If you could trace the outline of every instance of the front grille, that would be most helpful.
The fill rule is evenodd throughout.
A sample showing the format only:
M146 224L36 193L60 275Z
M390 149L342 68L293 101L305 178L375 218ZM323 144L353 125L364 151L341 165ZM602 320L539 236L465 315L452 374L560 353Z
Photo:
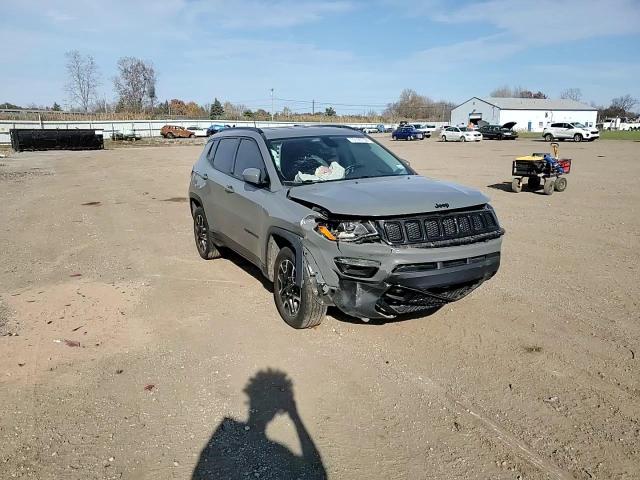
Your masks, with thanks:
M483 207L466 211L457 211L453 213L429 214L408 218L380 220L379 225L387 241L394 245L418 245L426 247L452 245L482 241L501 236L505 232L500 228L492 211Z

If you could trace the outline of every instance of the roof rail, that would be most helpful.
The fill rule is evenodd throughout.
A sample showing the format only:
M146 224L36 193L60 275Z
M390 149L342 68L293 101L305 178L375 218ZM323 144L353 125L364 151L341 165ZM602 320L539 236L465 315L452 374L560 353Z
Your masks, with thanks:
M220 130L222 132L232 130L247 130L256 132L262 134L263 130L259 128L255 127L243 126L233 126L235 127L231 127Z
M362 133L361 131L354 127L346 125L338 124L320 124L318 125L313 125L311 126L318 127L327 127L340 128L344 128L360 132Z

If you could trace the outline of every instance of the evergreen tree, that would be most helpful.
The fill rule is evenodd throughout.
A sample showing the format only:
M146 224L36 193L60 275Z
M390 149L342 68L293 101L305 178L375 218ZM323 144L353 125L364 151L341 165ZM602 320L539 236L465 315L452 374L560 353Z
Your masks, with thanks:
M55 102L54 103L51 109L53 111L60 111L62 110L60 105Z
M222 117L224 114L224 109L220 101L216 98L215 99L211 106L210 110L210 114L209 116L211 120L216 119Z

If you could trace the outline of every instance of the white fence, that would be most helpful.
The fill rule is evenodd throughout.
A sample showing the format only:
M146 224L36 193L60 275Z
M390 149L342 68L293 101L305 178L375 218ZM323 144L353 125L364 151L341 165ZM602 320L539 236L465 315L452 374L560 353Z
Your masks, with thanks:
M130 134L134 133L142 137L159 137L161 127L167 124L188 127L196 126L206 128L213 124L224 124L237 126L266 127L289 126L301 124L306 125L313 125L313 122L288 122L250 121L210 120L149 120L115 121L25 121L0 120L0 143L10 143L10 129L37 129L41 128L52 129L92 129L101 130L105 139L111 139L115 133ZM336 123L336 125L347 125L355 127L375 127L377 123L350 123L346 124ZM446 122L427 122L439 126L446 124ZM316 124L325 124L328 122L320 122Z

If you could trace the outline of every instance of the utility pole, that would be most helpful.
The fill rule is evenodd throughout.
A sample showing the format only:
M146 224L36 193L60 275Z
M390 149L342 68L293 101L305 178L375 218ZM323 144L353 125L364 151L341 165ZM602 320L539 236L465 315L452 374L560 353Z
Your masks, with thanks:
M315 113L315 100L312 100L312 115L316 114Z
M272 88L270 89L271 97L271 120L273 123L274 119L274 88Z

